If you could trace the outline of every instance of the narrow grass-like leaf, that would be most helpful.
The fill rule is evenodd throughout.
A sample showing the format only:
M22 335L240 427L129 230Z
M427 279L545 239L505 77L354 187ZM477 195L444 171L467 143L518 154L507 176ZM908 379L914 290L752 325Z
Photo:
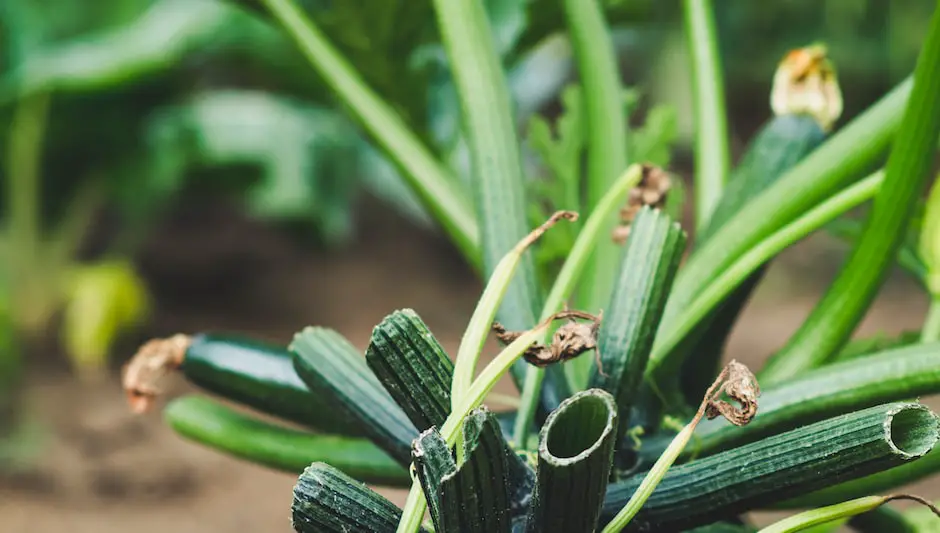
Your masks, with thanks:
M686 455L708 455L833 416L881 404L940 392L940 343L920 344L890 350L823 367L778 385L764 389L760 399L760 414L744 427L733 426L722 419L703 421L696 430L696 438Z
M527 532L557 531L591 533L595 531L611 468L618 421L617 407L613 397L601 389L591 389L576 394L561 404L549 417L541 431L537 475L537 484L526 527Z
M857 515L874 510L890 501L898 499L912 499L932 507L930 503L918 497L906 495L898 495L894 496L871 496L859 498L820 508L809 510L786 518L760 530L759 533L794 533L806 530L814 526L834 521L843 518ZM879 532L888 531L895 533L903 533L896 529L878 529Z
M923 192L923 186L934 160L940 132L940 51L940 8L936 8L914 72L914 85L885 168L885 181L875 199L868 223L850 257L838 276L798 331L791 337L786 346L769 359L761 374L766 383L780 382L810 368L821 365L845 344L866 313L883 281L905 235L913 208Z
M366 362L390 394L418 429L423 430L443 424L450 410L451 404L450 389L454 370L453 363L420 317L411 308L392 313L373 329L372 337L366 352Z
M540 319L544 320L559 310L572 294L590 256L590 251L598 240L607 236L605 223L609 216L621 205L626 194L642 179L643 171L641 165L631 165L614 184L603 199L598 203L585 222L556 278L548 295ZM512 438L523 448L528 440L528 431L533 422L542 381L545 374L544 370L530 364L527 369L525 384ZM580 390L586 383L588 376L576 371L576 365L568 364L565 368L570 390Z
M402 511L389 501L359 482L325 463L313 463L300 476L294 490L291 519L294 530L298 533L347 533L351 531L367 531L373 533L393 533Z
M831 363L853 359L867 355L871 355L883 351L906 347L920 342L920 331L904 331L895 335L890 335L882 333L874 335L870 337L864 337L852 340L834 357Z
M627 131L628 119L622 97L623 92L618 64L610 29L605 20L602 2L598 0L563 0L562 5L581 81L585 115L585 130L587 134L587 172L585 212L591 212L599 204L628 162L628 136ZM603 240L594 249L579 291L579 308L595 309L606 302L616 275L617 246L611 240ZM609 215L604 222L610 229L616 224L616 215Z
M328 396L335 399L338 408L346 412L350 418L361 421L365 433L378 445L403 465L411 464L411 442L418 436L418 431L401 408L395 402L368 367L363 356L340 334L332 330L320 327L308 327L296 335L288 349L293 354L295 370L300 377L314 393Z
M361 481L372 484L395 486L407 486L412 482L407 470L368 440L338 436L312 434L268 423L238 412L207 398L192 395L178 398L169 403L164 410L164 418L176 432L196 442L249 461L281 470L298 474L313 462L324 462Z
M936 415L923 405L911 403L893 403L879 406L822 421L670 469L630 525L629 530L679 531L756 508L767 503L835 484L908 463L921 457L934 447L939 435ZM605 523L620 510L645 478L645 474L640 474L608 487L603 515Z
M663 212L644 207L634 220L620 263L620 273L606 309L598 341L602 369L595 369L591 377L591 386L604 389L615 397L621 418L621 432L626 429L636 393L647 364L655 335L671 285L679 266L686 243L685 232Z
M367 86L363 79L320 30L292 0L261 0L297 43L301 51L335 93L348 107L362 125L404 171L403 175L428 210L441 225L467 260L474 266L480 263L479 230L473 211L460 190L458 182L408 127L398 114L371 89Z
M559 211L517 243L499 262L495 267L471 317L458 349L451 392L452 400L455 404L463 399L471 385L477 361L487 336L491 329L494 318L497 317L513 276L521 262L527 248L531 245L545 232L560 220L577 220L577 214L569 211ZM502 323L509 329L515 329L510 325ZM514 322L520 320L515 317Z
M683 0L686 44L690 61L693 90L693 105L695 117L695 227L697 231L705 228L721 196L730 164L722 66L718 48L718 41L711 0Z

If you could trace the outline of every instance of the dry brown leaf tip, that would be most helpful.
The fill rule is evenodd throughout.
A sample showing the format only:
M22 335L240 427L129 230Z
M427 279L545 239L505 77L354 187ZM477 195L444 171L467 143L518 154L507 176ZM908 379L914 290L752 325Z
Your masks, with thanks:
M150 409L161 390L156 385L161 378L181 365L191 341L190 336L178 334L164 339L154 339L142 345L136 354L124 367L122 382L124 390L131 408L136 413L143 413Z
M590 350L597 350L597 338L603 315L602 311L598 315L566 309L549 317L549 321L564 319L569 320L554 332L551 343L547 346L541 343L534 343L524 352L523 357L529 363L539 367L544 367L548 365L573 359ZM496 322L492 326L496 336L503 344L510 344L525 332L509 332L500 323ZM597 360L599 370L603 373L598 355ZM590 321L588 323L577 322L577 319Z
M716 390L710 391L706 398L705 416L711 420L721 415L734 425L743 426L749 423L757 414L760 391L758 381L752 372L744 365L733 359L723 370L715 384L720 384ZM741 405L737 406L721 399L722 395L726 395Z
M671 180L669 174L659 167L649 164L643 164L640 182L628 194L626 205L620 210L620 224L612 231L612 239L619 244L623 244L628 238L633 221L644 206L660 209L664 209L671 186Z

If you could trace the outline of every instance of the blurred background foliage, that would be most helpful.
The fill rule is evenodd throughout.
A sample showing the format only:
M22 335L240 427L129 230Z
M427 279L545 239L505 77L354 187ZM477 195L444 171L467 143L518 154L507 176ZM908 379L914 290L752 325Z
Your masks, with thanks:
M11 428L23 352L34 338L56 336L78 375L91 379L100 375L118 335L146 320L151 301L133 260L135 250L176 200L185 195L216 195L236 201L250 216L299 229L312 246L343 247L355 233L357 199L366 194L388 203L418 225L431 229L430 221L393 166L347 116L292 44L252 0L5 0L0 5L0 191L0 392L0 427ZM846 95L846 122L911 70L933 1L852 0L759 2L724 0L715 2L735 147L739 147L770 114L767 96L774 66L786 50L819 40L827 43ZM469 174L467 148L460 133L459 110L429 0L300 0L300 4L377 91L397 109L414 130L466 179ZM571 176L580 171L583 136L570 47L557 0L484 0L515 99L519 128L527 132L526 167L532 179L533 219L544 219L544 211L572 204ZM639 157L679 168L688 160L691 114L679 2L647 0L604 0L612 23L627 90L624 99L634 123L629 149ZM559 231L543 244L539 263L548 270L558 261L575 233ZM107 222L106 244L83 247L90 230L103 216Z

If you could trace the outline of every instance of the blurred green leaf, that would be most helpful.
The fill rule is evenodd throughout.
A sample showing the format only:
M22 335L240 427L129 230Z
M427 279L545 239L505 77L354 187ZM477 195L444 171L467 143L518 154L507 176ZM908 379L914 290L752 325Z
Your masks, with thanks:
M201 93L184 104L158 111L150 121L149 134L157 190L168 192L180 187L188 170L194 167L222 167L230 165L249 165L260 170L262 178L247 188L246 204L254 215L269 218L308 219L315 223L329 242L343 241L350 233L352 225L350 204L357 187L358 157L364 142L350 123L335 111L259 91L226 90Z
M65 297L62 335L66 353L81 377L93 377L104 368L111 348L118 336L127 328L138 323L148 315L149 305L146 287L130 263L120 260L112 260L88 265L75 266L68 277Z
M628 151L635 162L649 163L661 167L667 167L671 161L672 149L678 138L678 113L675 106L661 104L651 108L647 114L643 124L630 130L628 140Z

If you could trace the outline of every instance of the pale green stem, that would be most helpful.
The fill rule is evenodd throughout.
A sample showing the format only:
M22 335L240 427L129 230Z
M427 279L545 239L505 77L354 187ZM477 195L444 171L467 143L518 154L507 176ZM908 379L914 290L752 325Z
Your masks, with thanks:
M463 400L473 381L473 376L479 356L494 319L514 273L520 263L525 250L558 221L563 219L572 221L577 219L577 214L569 211L559 211L519 242L496 266L472 315L458 349L455 366L451 393L452 397L452 409L456 409Z
M688 53L690 57L693 92L693 104L695 119L695 173L694 177L695 213L695 230L704 228L721 195L729 170L729 150L722 68L717 42L712 2L708 0L684 0L685 30Z
M545 320L558 311L571 295L588 261L592 249L604 233L608 217L622 204L627 193L638 184L642 177L642 166L632 164L617 180L597 205L585 222L574 243L547 297L540 320ZM544 370L531 364L527 369L525 382L515 423L513 437L518 447L524 448L528 438L529 430L535 415L542 382L544 378ZM569 372L566 372L571 390L575 392L582 389L586 379L579 380ZM571 367L566 365L566 371Z

